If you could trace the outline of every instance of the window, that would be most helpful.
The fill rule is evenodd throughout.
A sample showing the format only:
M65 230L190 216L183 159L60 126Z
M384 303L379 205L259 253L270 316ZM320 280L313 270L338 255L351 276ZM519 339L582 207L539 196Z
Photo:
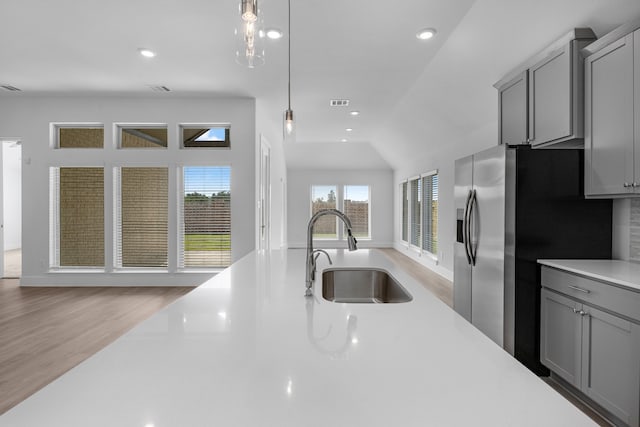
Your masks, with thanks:
M116 228L115 244L116 254L115 267L167 267L168 263L168 167L122 167L116 169L114 174L116 194L115 206Z
M319 186L312 186L311 193L311 216L323 209L337 209L337 186L332 186L321 185ZM337 218L333 215L321 217L315 224L313 238L318 239L338 239L337 230Z
M438 228L438 173L434 171L411 179L401 184L402 224L402 240L408 244L435 255L438 250L438 242L437 238Z
M53 130L55 137L53 144L54 148L103 148L104 144L104 127L100 124L80 124L76 125L58 124L53 124Z
M422 214L422 249L423 249L433 254L437 254L438 210L438 174L427 175L422 177L422 199L423 203Z
M215 147L225 148L230 147L230 130L228 125L180 125L181 132L182 144L182 148Z
M345 185L343 195L343 211L350 219L352 226L352 233L355 237L363 239L370 238L370 230L369 191L369 186L361 185Z
M346 185L342 186L330 185L313 185L311 189L311 216L323 209L338 209L348 216L352 225L352 232L355 237L362 239L371 239L370 220L370 191L368 185ZM334 216L323 216L314 224L314 239L343 240L347 230L343 227L338 227L338 219Z
M51 169L51 206L50 210L51 226L51 255L50 266L54 268L63 267L104 267L105 263L104 250L104 169L99 167L56 167Z
M168 143L167 130L166 125L118 125L118 148L141 148L160 149L167 148Z
M179 268L207 267L222 268L231 265L231 188L230 184L231 166L218 166L214 167L183 167L182 199L180 217L181 221L180 230Z
M411 224L410 233L410 243L415 246L420 246L421 222L420 212L421 210L421 182L420 177L409 181L410 185L410 226Z
M401 202L402 204L402 240L408 243L408 232L407 234L408 226L408 182L404 182L401 184L402 198Z

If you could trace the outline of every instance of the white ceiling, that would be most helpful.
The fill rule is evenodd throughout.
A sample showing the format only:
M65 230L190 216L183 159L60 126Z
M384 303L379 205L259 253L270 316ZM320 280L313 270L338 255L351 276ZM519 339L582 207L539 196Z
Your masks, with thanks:
M439 149L447 133L467 133L495 121L496 95L491 85L512 68L575 26L592 26L599 36L627 20L640 16L640 0L400 0L396 1L332 0L292 0L292 105L297 121L297 144L285 146L288 167L395 167L418 148L421 152ZM256 69L243 68L234 61L235 43L234 35L239 0L56 0L1 0L0 5L0 84L10 84L23 90L19 95L0 91L0 96L23 96L60 93L95 94L136 94L158 96L251 96L270 106L270 119L279 122L286 107L287 73L287 39L266 42L266 64ZM287 29L287 0L260 0L266 26ZM438 35L427 43L416 40L415 32L422 27L437 27ZM352 108L330 108L329 99L350 98ZM136 49L144 46L156 50L159 56L150 60L140 57ZM154 95L148 86L165 85L173 92ZM363 114L354 118L347 113L354 108Z

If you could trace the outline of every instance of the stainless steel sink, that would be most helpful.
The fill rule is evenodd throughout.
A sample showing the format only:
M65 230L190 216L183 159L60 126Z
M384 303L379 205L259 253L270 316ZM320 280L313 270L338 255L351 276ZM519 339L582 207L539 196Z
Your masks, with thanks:
M335 268L324 270L322 274L322 295L327 300L339 303L398 303L412 301L412 296L389 274L383 270L371 268Z

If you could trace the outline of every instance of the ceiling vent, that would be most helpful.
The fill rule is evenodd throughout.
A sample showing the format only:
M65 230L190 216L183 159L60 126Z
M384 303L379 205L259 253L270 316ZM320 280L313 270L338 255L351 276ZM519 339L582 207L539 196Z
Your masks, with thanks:
M0 85L1 88L5 90L14 92L19 91L21 91L22 90L18 88L10 85Z
M330 100L330 106L335 107L345 107L349 105L349 100L347 99L334 99Z
M148 86L155 92L169 92L171 91L168 87L164 86Z

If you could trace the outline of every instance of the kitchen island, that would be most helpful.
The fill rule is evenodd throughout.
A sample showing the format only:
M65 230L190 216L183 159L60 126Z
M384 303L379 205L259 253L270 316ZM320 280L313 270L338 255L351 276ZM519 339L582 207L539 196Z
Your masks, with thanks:
M304 249L251 253L140 325L3 415L0 426L138 426L142 427L189 426L514 426L589 426L593 422L508 354L376 250L328 251L335 267L376 267L388 271L414 297L411 302L388 304L358 304L334 303L321 298L321 271L329 266L325 257L319 258L314 297L304 298Z

